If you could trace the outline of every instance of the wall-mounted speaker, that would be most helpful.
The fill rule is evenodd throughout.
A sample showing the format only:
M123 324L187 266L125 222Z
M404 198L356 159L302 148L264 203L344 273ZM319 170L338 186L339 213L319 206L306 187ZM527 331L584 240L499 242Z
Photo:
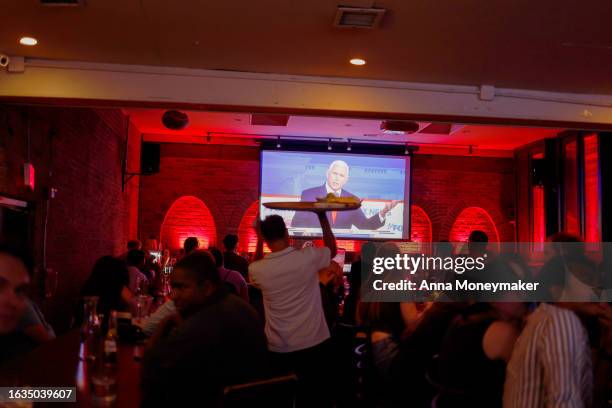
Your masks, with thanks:
M160 168L160 144L158 143L143 142L141 148L141 175L149 175L154 174L159 172Z

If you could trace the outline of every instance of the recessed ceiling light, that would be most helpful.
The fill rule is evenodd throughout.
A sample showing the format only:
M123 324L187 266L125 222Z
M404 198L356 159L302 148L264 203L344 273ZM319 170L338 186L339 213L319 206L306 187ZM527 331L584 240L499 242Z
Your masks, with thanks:
M37 45L38 42L37 39L36 39L32 37L22 37L19 41L21 45L32 46Z
M350 60L350 63L353 65L361 66L366 64L366 61L364 59L358 58L354 58Z

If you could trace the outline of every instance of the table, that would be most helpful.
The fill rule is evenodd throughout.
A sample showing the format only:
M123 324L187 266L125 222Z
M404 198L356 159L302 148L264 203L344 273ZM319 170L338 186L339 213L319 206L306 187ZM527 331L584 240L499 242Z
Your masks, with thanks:
M10 386L21 385L35 387L43 386L60 387L76 387L77 403L35 403L34 407L96 407L92 400L90 383L92 363L80 361L78 356L80 341L80 334L77 329L40 346L29 354L11 361L0 369L0 385ZM119 408L134 408L139 406L141 398L140 389L140 379L141 363L134 359L134 353L137 347L141 346L119 343L117 357L117 399L113 406Z

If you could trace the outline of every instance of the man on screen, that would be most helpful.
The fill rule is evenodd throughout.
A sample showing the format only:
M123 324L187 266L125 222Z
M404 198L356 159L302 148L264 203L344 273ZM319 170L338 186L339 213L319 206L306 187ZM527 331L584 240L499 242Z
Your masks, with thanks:
M336 160L331 163L326 173L326 180L325 184L302 191L300 201L310 202L315 201L319 197L324 197L331 192L338 197L350 197L359 198L343 188L349 178L349 167L347 163L341 160ZM398 200L393 200L387 203L379 213L367 218L362 210L358 209L353 211L331 211L327 213L330 223L333 228L342 229L348 229L354 226L359 229L370 230L377 230L385 224L385 218L389 211L397 205ZM297 212L291 222L291 227L304 227L308 228L317 227L318 223L316 215L309 212Z

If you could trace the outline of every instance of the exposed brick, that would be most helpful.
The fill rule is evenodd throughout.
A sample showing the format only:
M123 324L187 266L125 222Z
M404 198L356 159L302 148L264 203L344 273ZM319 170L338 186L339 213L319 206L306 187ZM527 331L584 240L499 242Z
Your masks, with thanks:
M129 191L121 193L121 170L125 139L125 118L118 109L95 110L82 108L21 107L1 105L0 118L3 124L0 134L0 182L0 192L29 202L34 210L32 248L37 265L42 266L43 236L47 190L52 187L57 189L57 197L49 201L47 233L46 265L58 272L58 287L56 296L45 301L43 305L48 318L60 332L68 328L77 296L96 259L101 256L122 253L129 235L129 216L130 198ZM22 183L21 169L26 159L27 115L30 119L31 151L30 160L36 168L36 187L34 192L27 191ZM132 190L138 188L137 184L130 186ZM7 131L10 126L12 134Z
M226 233L245 233L248 229L256 207L252 207L258 196L259 172L259 155L256 147L206 146L163 144L160 173L141 178L140 235L142 239L152 236L159 237L162 223L171 205L181 196L194 196L204 201L215 221L218 242ZM480 207L495 221L501 241L514 241L514 233L512 222L514 215L514 159L417 155L413 162L412 203L422 209L431 222L431 232L425 231L428 224L422 213L415 219L415 227L430 240L448 240L454 221L466 207ZM248 246L248 239L241 237L242 246ZM245 214L249 220L242 222Z

